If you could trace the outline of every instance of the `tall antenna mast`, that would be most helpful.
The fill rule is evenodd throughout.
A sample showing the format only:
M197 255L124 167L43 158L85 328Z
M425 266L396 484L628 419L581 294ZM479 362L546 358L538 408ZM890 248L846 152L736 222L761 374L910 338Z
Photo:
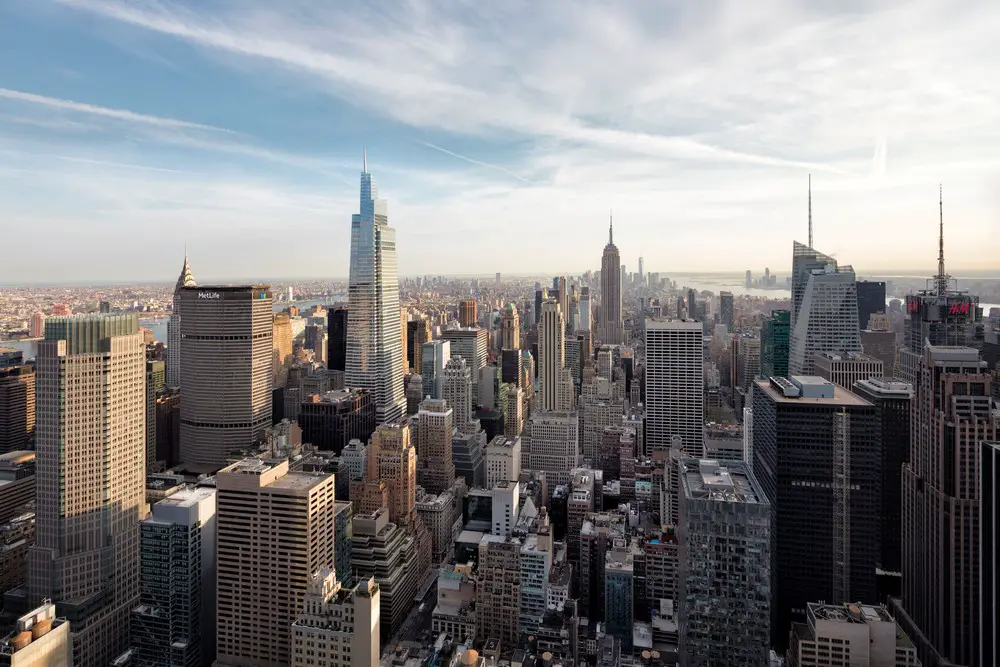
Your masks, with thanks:
M813 247L813 228L811 204L811 174L809 174L808 179L808 245L811 250Z
M943 187L939 183L939 249L937 283L937 287L938 295L944 295L948 290L948 276L945 272L944 245L943 214Z

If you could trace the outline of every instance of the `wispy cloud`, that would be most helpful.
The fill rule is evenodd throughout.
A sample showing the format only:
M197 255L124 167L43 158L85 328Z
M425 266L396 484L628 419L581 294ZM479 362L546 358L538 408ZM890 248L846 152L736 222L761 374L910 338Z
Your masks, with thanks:
M472 164L486 168L498 171L514 178L524 183L531 184L531 181L515 173L508 169L498 165L485 162L463 155L454 152L429 142L420 140L418 143L432 149Z
M4 98L57 109L70 111L165 128L205 130L233 134L232 130L176 119L138 113L128 110L105 107L3 88L0 88L0 98Z

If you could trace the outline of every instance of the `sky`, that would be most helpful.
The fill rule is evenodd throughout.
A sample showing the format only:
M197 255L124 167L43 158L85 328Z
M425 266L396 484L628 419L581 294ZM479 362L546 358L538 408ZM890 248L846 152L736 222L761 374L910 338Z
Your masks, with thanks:
M606 2L559 0L345 2L322 0L6 0L0 3L0 224L7 250L0 264L0 283L175 280L187 245L196 277L337 278L348 272L350 216L357 211L363 147L396 231L400 274L553 274L599 268L611 210L622 259L633 272L641 254L649 271L787 270L793 240L807 237L807 178L811 174L815 247L862 271L936 270L939 183L943 184L948 266L951 271L999 269L1000 259L1000 4L992 0L702 0Z

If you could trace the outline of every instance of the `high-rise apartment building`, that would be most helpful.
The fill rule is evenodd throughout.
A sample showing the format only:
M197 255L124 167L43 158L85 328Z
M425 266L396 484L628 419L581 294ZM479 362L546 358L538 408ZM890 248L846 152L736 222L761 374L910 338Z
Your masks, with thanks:
M647 318L645 325L646 361L646 452L669 451L672 438L679 437L684 451L690 456L701 457L704 450L704 401L703 397L704 371L703 327L700 321L659 318Z
M209 487L180 489L154 504L150 515L140 522L141 586L139 604L132 611L131 643L135 665L210 665L215 656L216 544L216 490Z
M334 567L336 555L335 510L335 482L333 474L290 472L287 461L248 459L226 467L217 474L217 551L218 575L216 621L217 633L216 667L234 667L246 665L288 665L291 660L291 628L301 611L312 573Z
M35 400L36 371L33 367L22 363L23 356L20 351L0 349L0 453L15 451L26 449L34 436L36 407Z
M539 324L539 367L538 376L540 391L540 410L557 410L559 405L559 384L565 363L565 327L561 310L557 301L550 299L542 304L542 312Z
M446 329L441 334L442 340L450 342L450 348L451 358L459 357L465 360L470 370L472 379L472 405L477 406L483 404L479 389L479 378L480 372L487 364L489 335L486 329L472 327L468 328Z
M779 377L787 377L790 339L790 311L780 310L775 310L764 320L761 330L761 355L760 359L761 373L762 378Z
M622 316L622 276L620 271L621 263L619 250L613 241L613 219L609 224L609 240L603 251L601 274L601 302L599 308L599 340L606 345L624 344L624 339Z
M406 409L403 383L399 295L395 229L388 225L387 202L378 198L375 180L368 171L366 158L361 177L360 212L352 216L348 319L345 385L354 388L365 388L372 392L376 407L376 419L380 423L398 420Z
M767 665L770 648L772 575L772 529L774 522L771 504L745 463L686 459L680 461L679 520L680 563L679 628L681 664L693 667L720 665Z
M788 667L921 667L913 643L884 607L854 603L827 604L811 602L807 604L806 623L796 623L792 627L787 663Z
M979 628L980 647L978 655L979 665L996 665L1000 659L1000 577L1000 442L981 442L980 449L980 495L982 503L979 541L980 592L981 602Z
M808 602L819 599L877 601L876 567L881 555L879 510L881 499L881 436L875 406L829 381L812 376L792 376L791 380L780 378L757 381L753 389L752 442L754 474L774 510L775 529L773 542L775 586L772 590L775 624L772 628L772 642L783 645L792 619L802 620Z
M904 612L896 617L918 645L918 654L924 664L937 664L941 659L964 665L977 664L979 650L980 586L978 559L981 501L977 472L980 468L980 442L1000 439L1000 414L991 396L993 378L976 349L952 346L927 346L924 350L911 411L911 454L902 471L902 563Z
M477 304L476 299L465 299L459 301L458 308L458 322L460 327L478 327Z
M235 453L253 444L263 430L271 426L271 385L273 366L273 318L271 289L265 285L182 287L177 300L182 310L180 350L181 354L180 456L183 463L223 467Z
M292 625L291 667L310 667L316 665L327 667L378 667L380 655L380 588L373 578L368 578L352 588L344 588L333 570L325 569L312 575L301 613Z
M822 352L861 353L858 319L857 285L853 268L849 266L838 266L836 260L807 248L806 258L800 257L801 244L796 243L793 252L793 308L790 337L789 373L797 375L813 375L815 355Z
M167 387L179 387L181 380L181 365L180 361L182 352L181 347L181 317L182 305L179 298L181 290L186 287L195 287L196 283L192 274L187 253L185 250L184 262L175 287L173 297L172 312L167 324L168 332L167 358L165 371Z
M482 538L479 548L478 580L476 590L476 637L498 639L503 646L516 647L520 637L521 565L520 561L521 541L514 538L488 534Z
M444 399L426 399L421 404L417 416L417 483L430 494L441 494L452 486L455 480L455 468L452 456L452 439L454 427L453 421L454 411Z
M119 315L89 315L48 318L37 358L36 485L36 543L28 552L28 595L31 601L52 600L71 623L75 665L108 665L129 648L129 616L139 597L139 523L148 510L145 500L145 448L146 444L145 347L135 314Z
M423 345L433 339L430 321L425 317L419 316L407 323L408 333L408 350L410 365L415 372L420 373L422 369L422 355Z
M816 355L814 361L814 368L816 375L832 382L850 391L854 389L855 383L872 378L881 378L885 375L882 361L861 353L822 352Z
M348 307L341 305L330 309L327 314L328 351L327 356L327 369L346 372L347 348Z
M902 467L909 459L910 454L912 385L883 378L872 378L855 382L853 389L854 393L874 405L881 434L881 497L880 526L881 556L878 567L888 576L901 577L901 531ZM893 594L897 595L902 591L894 589Z
M520 348L520 319L514 304L511 303L506 306L504 310L501 322L501 341L501 349L508 349L515 350Z
M871 281L866 280L857 282L858 319L859 329L869 329L869 321L871 316L877 313L884 313L886 309L886 283L881 281Z

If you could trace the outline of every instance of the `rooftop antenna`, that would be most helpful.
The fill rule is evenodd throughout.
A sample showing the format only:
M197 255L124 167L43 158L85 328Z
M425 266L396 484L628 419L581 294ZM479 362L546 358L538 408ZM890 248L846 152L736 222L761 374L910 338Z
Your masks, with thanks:
M609 209L609 245L613 245L613 209Z
M944 246L943 213L943 187L939 183L939 244L938 273L936 277L938 295L944 295L948 290L948 280L949 276L945 273Z
M809 174L808 179L808 245L811 250L813 247L813 225L812 221L811 198L811 174Z
M363 173L368 173L367 164L367 153L366 142L363 146Z

